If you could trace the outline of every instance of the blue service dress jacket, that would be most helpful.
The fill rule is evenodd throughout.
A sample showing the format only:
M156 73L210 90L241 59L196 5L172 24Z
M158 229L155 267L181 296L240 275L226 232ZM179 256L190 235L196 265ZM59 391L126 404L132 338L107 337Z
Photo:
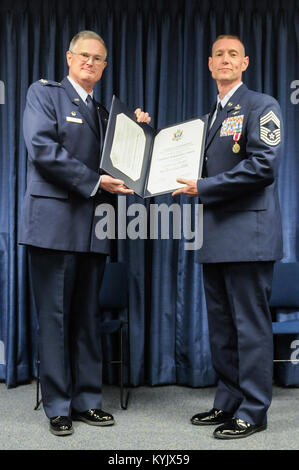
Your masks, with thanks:
M222 111L218 113L216 120L209 131L206 142L203 178L198 180L197 187L200 201L203 205L203 245L198 254L199 263L262 261L276 260L282 258L282 233L277 184L278 169L282 150L282 122L280 106L276 100L270 96L252 91L242 84L233 95Z
M95 227L97 220L95 213L98 205L104 203L113 204L114 198L108 192L98 191L95 196L90 197L99 180L101 150L109 113L97 102L99 124L95 123L87 107L67 78L60 83L47 80L41 80L34 83L29 87L24 115L24 136L28 152L27 187L22 209L19 242L22 244L51 249L79 252L88 252L109 253L109 239L100 240L95 235Z

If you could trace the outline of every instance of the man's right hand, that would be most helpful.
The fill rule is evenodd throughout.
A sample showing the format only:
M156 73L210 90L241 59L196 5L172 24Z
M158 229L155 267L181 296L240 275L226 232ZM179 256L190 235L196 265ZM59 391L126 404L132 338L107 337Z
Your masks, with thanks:
M100 188L113 194L134 194L134 191L126 187L123 181L118 179L116 179L108 175L102 175L100 181Z

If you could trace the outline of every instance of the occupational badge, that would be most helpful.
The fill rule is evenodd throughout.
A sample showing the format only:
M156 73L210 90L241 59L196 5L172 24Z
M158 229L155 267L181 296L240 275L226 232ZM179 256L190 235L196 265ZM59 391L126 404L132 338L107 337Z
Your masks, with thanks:
M260 139L267 144L271 146L275 146L279 144L281 140L280 121L276 114L271 110L264 116L260 117Z

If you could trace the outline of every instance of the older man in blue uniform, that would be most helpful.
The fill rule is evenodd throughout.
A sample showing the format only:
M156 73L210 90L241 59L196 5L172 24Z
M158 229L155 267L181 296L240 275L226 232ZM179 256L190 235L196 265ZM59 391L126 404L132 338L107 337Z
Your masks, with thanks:
M271 403L272 393L273 342L271 318L268 304L271 288L274 261L282 257L282 231L277 186L278 167L282 149L282 124L280 107L275 99L267 95L250 91L242 82L242 73L248 67L249 59L245 54L244 46L238 37L225 35L217 38L213 45L212 55L209 59L209 68L218 88L217 102L211 114L205 149L205 159L202 178L197 181L177 180L186 185L173 194L185 193L190 196L198 196L204 206L203 231L203 246L199 252L199 259L203 266L205 294L207 305L212 361L219 378L214 404L210 411L197 414L190 421L195 425L209 425L222 424L214 432L214 438L229 439L245 437L267 428L267 410Z
M100 176L100 159L108 113L93 97L93 86L99 81L106 66L107 49L102 38L92 31L82 31L74 37L66 54L70 74L60 83L43 79L31 85L28 92L24 120L24 135L28 152L28 173L27 188L22 209L20 243L28 246L31 276L39 323L40 375L44 410L50 421L50 431L56 435L67 435L73 432L72 419L80 420L92 425L104 426L114 424L113 415L102 410L101 342L98 333L98 294L109 249L109 240L100 240L95 237L95 209L100 203L112 202L112 194L124 194L133 193L121 181L104 174ZM135 113L138 121L150 121L149 115L138 109Z

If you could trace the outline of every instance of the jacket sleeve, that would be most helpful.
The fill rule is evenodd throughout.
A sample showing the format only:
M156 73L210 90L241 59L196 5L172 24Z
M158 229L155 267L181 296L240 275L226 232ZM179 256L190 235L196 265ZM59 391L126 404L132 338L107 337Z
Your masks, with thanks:
M262 95L264 99L256 99L251 107L246 129L246 157L230 170L211 177L198 180L197 185L198 193L200 200L203 204L215 204L249 195L254 193L273 183L278 173L279 163L282 150L282 126L281 111L278 102L273 98L267 95ZM273 116L276 123L275 126L279 125L278 136L273 142L267 138L267 131L263 125L263 118Z
M36 82L28 90L25 110L23 120L23 128L24 136L28 152L28 157L43 178L68 190L73 191L86 198L90 196L99 179L99 174L88 167L76 157L68 152L59 141L57 119L54 106L47 86L43 86Z

